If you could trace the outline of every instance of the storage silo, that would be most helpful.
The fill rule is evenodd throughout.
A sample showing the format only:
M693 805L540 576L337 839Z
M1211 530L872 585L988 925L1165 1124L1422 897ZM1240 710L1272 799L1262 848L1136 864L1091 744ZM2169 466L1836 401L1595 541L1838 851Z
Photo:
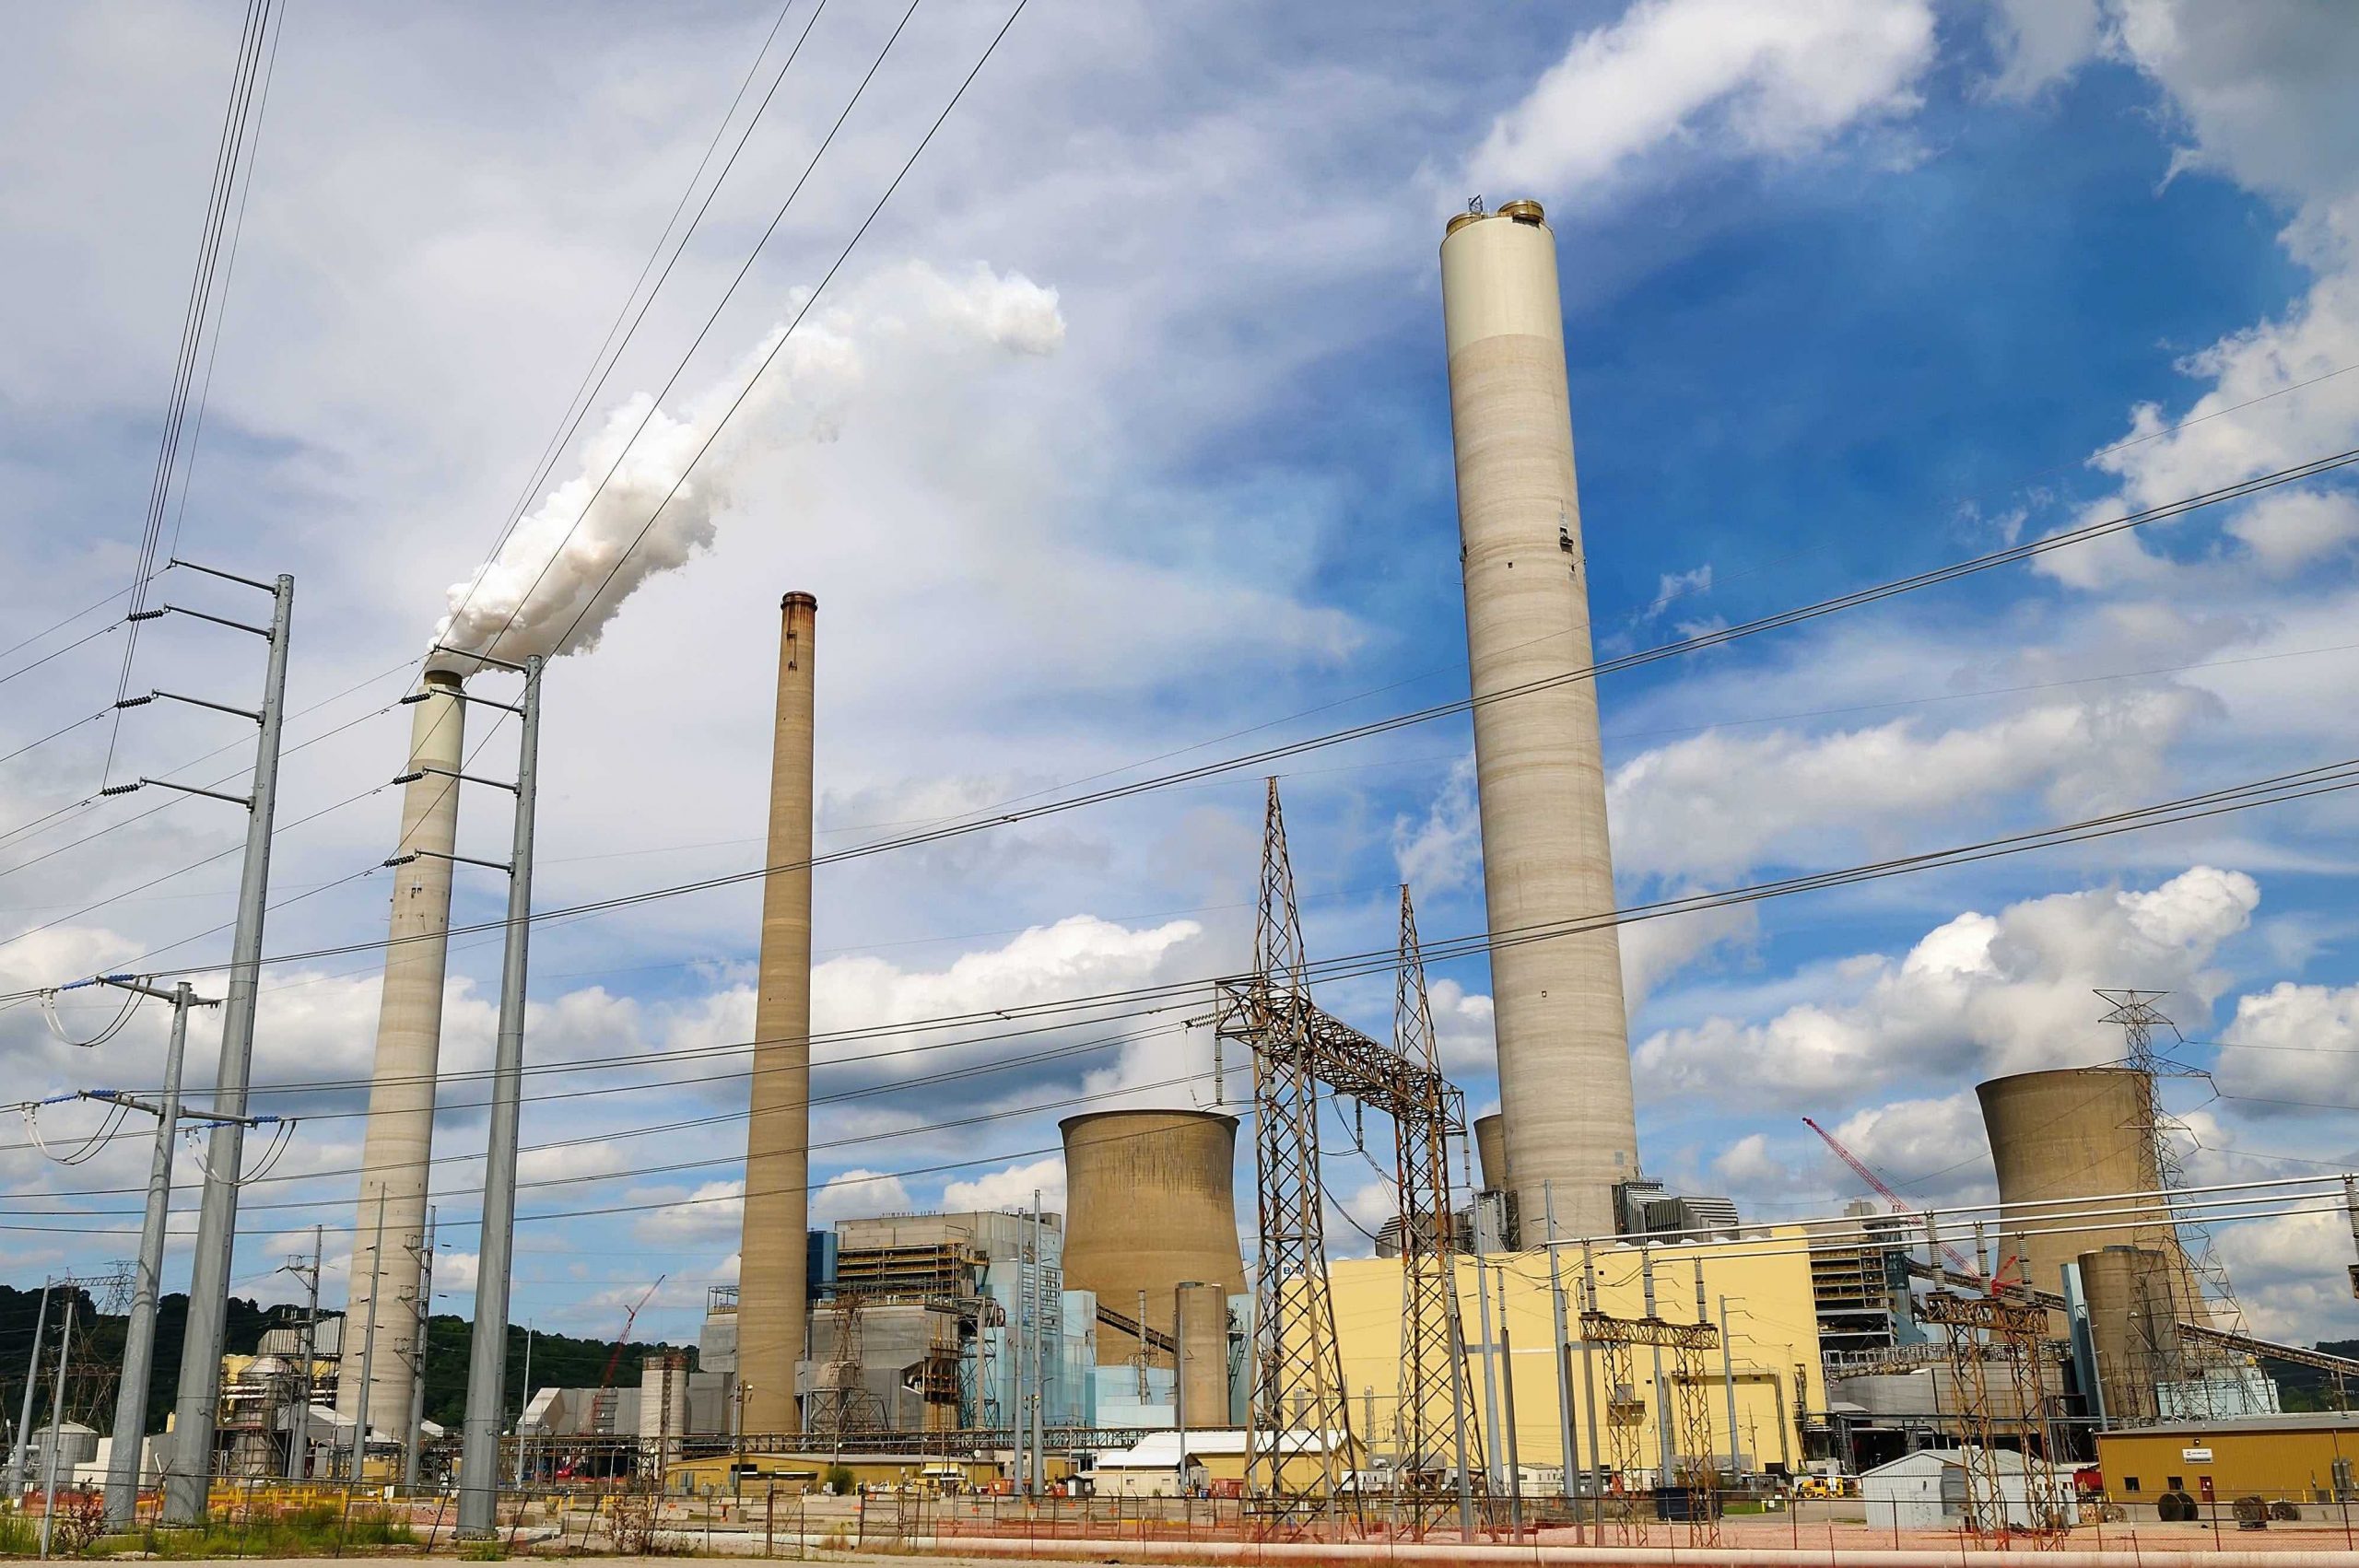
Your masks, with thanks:
M2158 1412L2157 1380L2176 1376L2182 1362L2177 1314L2172 1297L2173 1259L2154 1248L2112 1246L2084 1253L2078 1259L2092 1344L2097 1360L2096 1375L2108 1426L2132 1425L2154 1420Z
M1062 1262L1065 1288L1094 1292L1102 1305L1128 1318L1136 1315L1140 1292L1145 1293L1149 1327L1172 1329L1176 1290L1185 1281L1217 1288L1223 1296L1243 1293L1245 1281L1233 1197L1237 1118L1201 1111L1120 1110L1073 1117L1061 1122L1067 1179L1067 1214ZM1136 1338L1102 1323L1097 1336L1098 1364L1123 1365L1138 1353Z
M1191 1425L1199 1428L1225 1426L1229 1422L1231 1407L1227 1339L1229 1286L1191 1281L1178 1285L1176 1338L1180 1347L1185 1410Z

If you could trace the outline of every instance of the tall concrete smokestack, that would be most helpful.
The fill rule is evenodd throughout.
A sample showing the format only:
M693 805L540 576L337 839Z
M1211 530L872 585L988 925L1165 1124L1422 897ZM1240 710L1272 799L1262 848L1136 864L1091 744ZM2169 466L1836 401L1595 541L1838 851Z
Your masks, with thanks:
M1571 434L1555 240L1537 202L1512 201L1494 214L1453 217L1440 252L1473 695L1479 700L1591 662L1591 637ZM1606 929L1499 949L1491 959L1506 1160L1525 1217L1542 1214L1546 1183L1564 1235L1613 1232L1612 1187L1637 1175L1634 1108L1616 931ZM1473 715L1488 923L1495 933L1605 915L1614 905L1595 688L1585 679L1479 705Z
M816 600L806 592L784 596L774 734L770 806L760 950L737 1317L738 1377L744 1382L743 1431L782 1434L801 1430L794 1378L805 1347L806 1254L809 1106L814 735L814 643Z
M367 1401L367 1425L381 1436L406 1438L409 1433L416 1334L417 1252L425 1224L452 897L452 862L459 803L464 720L458 673L429 670L413 710L413 731L396 856L415 856L396 867L351 1263L346 1365L358 1368L365 1326L376 1326ZM339 1379L338 1411L349 1420L361 1409L361 1379ZM382 1253L374 1245L381 1196Z

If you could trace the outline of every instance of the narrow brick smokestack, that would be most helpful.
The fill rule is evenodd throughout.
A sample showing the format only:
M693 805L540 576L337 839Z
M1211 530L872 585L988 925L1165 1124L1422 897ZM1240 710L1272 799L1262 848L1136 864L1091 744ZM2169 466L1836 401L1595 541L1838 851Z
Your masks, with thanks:
M770 804L756 1015L737 1317L738 1375L745 1386L742 1430L753 1433L785 1433L801 1430L794 1375L805 1349L806 1244L808 1180L814 735L814 642L816 600L795 591L784 596L773 746Z

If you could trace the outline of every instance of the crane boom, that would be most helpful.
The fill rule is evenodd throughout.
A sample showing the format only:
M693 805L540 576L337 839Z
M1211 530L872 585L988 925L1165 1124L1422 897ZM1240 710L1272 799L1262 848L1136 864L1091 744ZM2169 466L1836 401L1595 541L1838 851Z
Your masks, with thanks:
M614 1409L613 1384L634 1327L637 1316L668 1276L660 1274L637 1301L628 1308L624 1324L610 1351L593 1405L590 1425L593 1433L610 1433Z
M1857 1157L1830 1132L1810 1117L1803 1117L1802 1120L1852 1172L1885 1200L1894 1212L1923 1219L1923 1211L1908 1204L1868 1165ZM1942 1242L1939 1248L1955 1270L1969 1277L1979 1278L1982 1270L1969 1263L1955 1248Z

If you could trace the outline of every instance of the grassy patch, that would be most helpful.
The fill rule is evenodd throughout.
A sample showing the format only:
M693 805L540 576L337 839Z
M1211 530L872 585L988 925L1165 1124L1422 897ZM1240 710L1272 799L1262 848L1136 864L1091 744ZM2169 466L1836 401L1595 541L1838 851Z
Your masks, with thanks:
M244 1556L303 1557L376 1547L417 1544L417 1538L408 1521L381 1508L354 1508L348 1515L336 1508L318 1507L241 1520L214 1515L202 1527L180 1529L144 1528L137 1532L103 1537L90 1549L92 1556L137 1551L170 1560L196 1560Z

